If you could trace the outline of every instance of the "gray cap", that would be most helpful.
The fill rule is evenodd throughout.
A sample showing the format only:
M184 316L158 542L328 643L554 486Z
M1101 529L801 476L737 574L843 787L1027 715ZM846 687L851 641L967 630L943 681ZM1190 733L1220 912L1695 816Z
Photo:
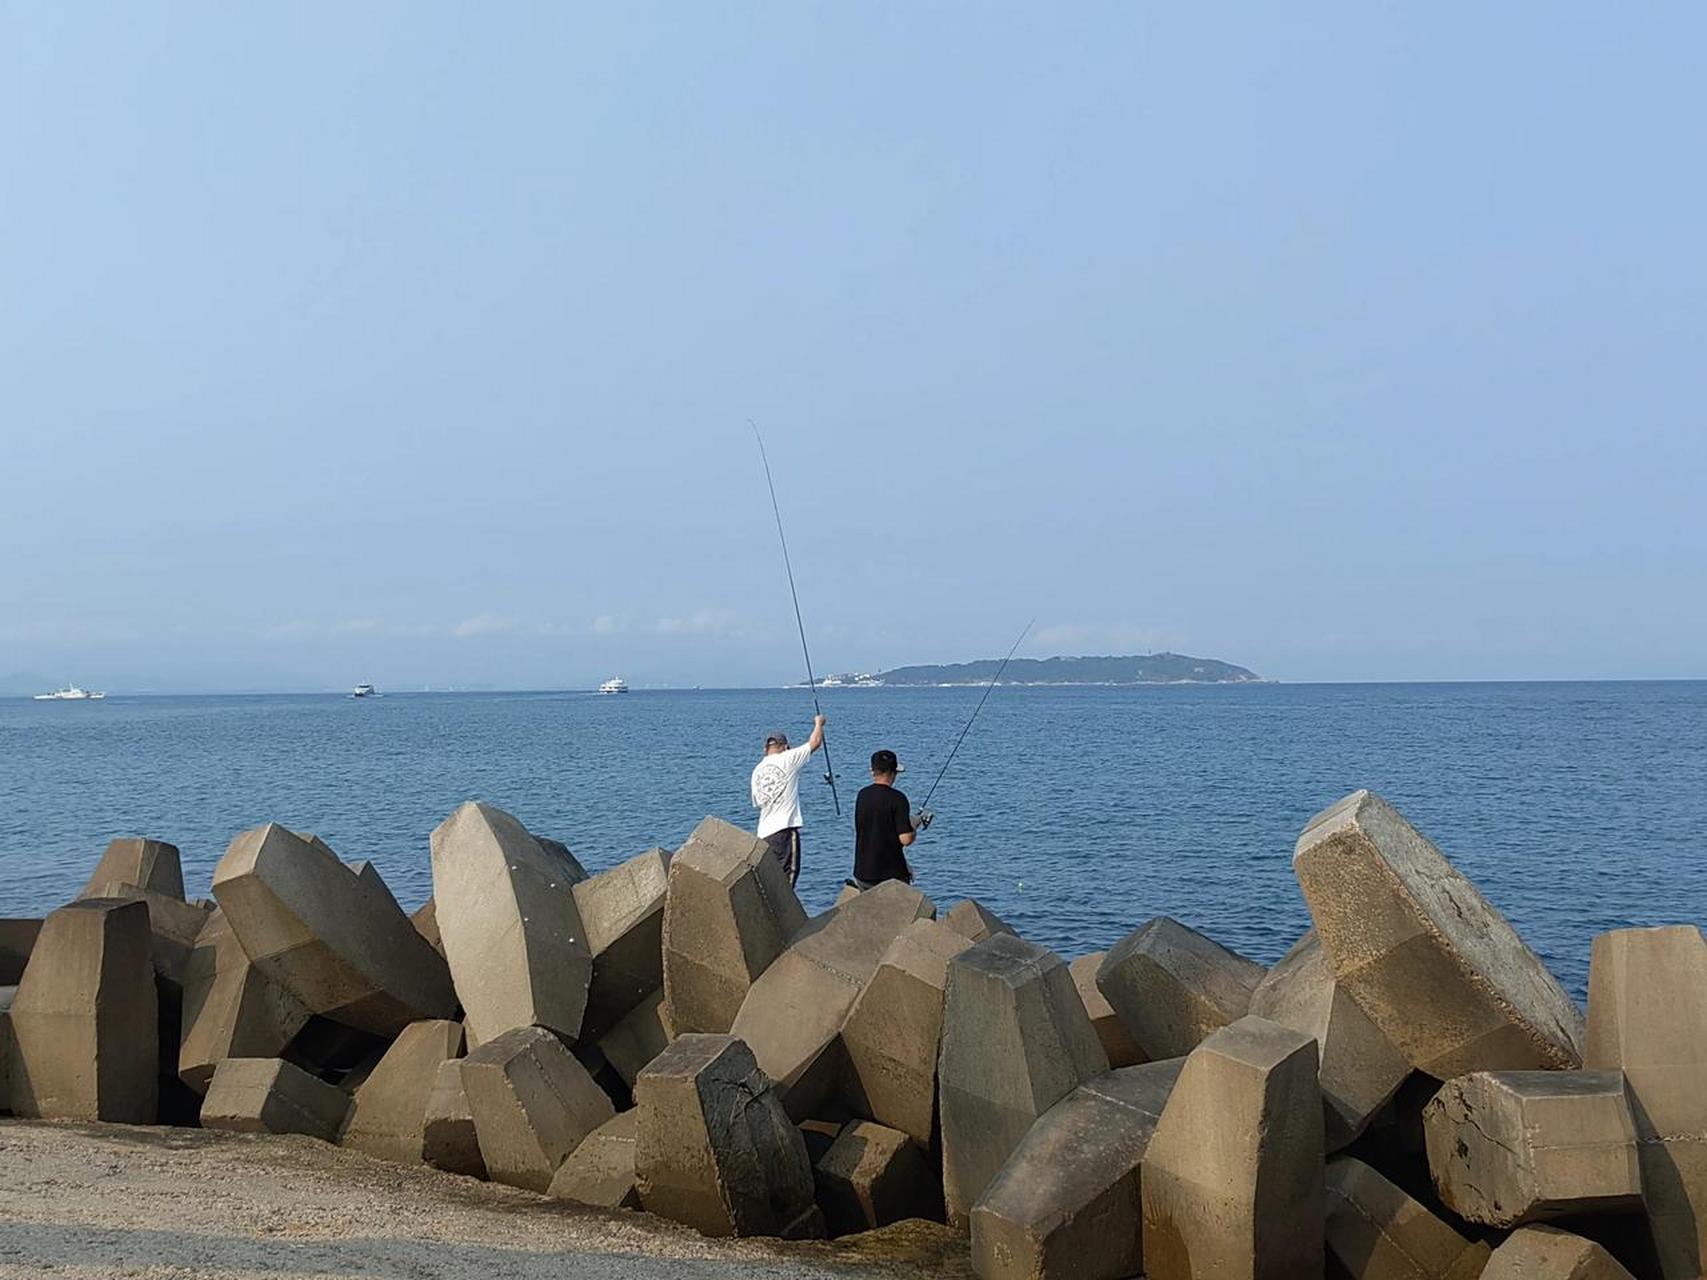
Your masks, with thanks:
M789 745L789 739L785 731L778 729L767 734L765 741L767 747L774 743L779 744L785 747Z

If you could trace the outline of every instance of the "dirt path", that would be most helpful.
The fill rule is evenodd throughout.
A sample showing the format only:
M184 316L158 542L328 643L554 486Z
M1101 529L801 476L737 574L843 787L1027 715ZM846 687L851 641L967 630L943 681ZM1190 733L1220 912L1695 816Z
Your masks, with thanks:
M472 1277L482 1280L620 1280L661 1275L696 1280L790 1277L854 1280L901 1275L968 1276L963 1248L940 1228L895 1229L834 1246L708 1240L646 1215L594 1211L424 1168L393 1165L304 1138L254 1137L196 1130L0 1121L0 1278L91 1280L96 1277L327 1280L361 1277L407 1280Z

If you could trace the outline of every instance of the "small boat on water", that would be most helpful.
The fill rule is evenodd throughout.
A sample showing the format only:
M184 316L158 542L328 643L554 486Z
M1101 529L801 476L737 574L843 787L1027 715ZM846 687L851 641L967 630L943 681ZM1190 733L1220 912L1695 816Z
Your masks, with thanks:
M72 700L101 700L107 695L102 691L91 691L72 685L67 685L65 688L46 693L33 695L34 700L43 701Z
M605 681L598 687L598 694L621 694L629 692L629 687L627 683L622 677L618 676Z
M374 685L370 683L360 683L354 687L351 696L354 698L360 698L380 696Z

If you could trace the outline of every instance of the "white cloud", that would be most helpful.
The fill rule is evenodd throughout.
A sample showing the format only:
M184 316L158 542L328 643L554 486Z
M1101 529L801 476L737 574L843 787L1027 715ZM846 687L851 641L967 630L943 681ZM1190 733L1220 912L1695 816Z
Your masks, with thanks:
M477 636L511 632L517 629L517 623L512 619L490 613L480 613L464 619L453 626L450 630L451 635L458 638L467 638Z
M726 608L702 608L686 617L666 617L658 619L655 629L662 634L727 635L737 636L742 633L735 627L739 617L734 611Z

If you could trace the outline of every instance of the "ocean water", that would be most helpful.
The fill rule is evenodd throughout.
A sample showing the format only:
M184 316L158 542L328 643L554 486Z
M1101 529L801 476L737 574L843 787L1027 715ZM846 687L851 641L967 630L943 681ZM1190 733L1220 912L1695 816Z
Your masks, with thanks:
M1257 960L1272 963L1309 923L1289 865L1295 839L1310 815L1360 786L1380 791L1458 864L1581 998L1592 936L1609 928L1707 919L1707 682L1001 688L995 691L932 802L938 820L912 851L921 887L943 907L974 895L1025 934L1069 957L1105 947L1153 915L1169 914ZM72 898L110 837L141 833L179 845L191 895L206 894L213 867L234 834L271 819L321 835L346 860L371 859L408 909L430 894L429 831L463 799L482 798L515 813L531 830L563 840L594 871L654 845L677 846L705 814L752 826L746 781L767 729L780 726L804 740L811 702L802 690L447 695L120 698L84 704L0 700L0 916L40 914ZM918 803L979 695L975 689L825 690L842 811L838 819L820 771L806 775L803 899L809 911L828 907L851 866L851 807L872 749L891 746L911 767L900 783Z

